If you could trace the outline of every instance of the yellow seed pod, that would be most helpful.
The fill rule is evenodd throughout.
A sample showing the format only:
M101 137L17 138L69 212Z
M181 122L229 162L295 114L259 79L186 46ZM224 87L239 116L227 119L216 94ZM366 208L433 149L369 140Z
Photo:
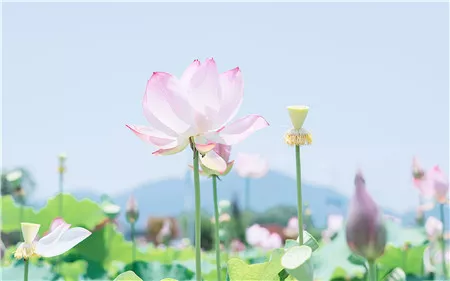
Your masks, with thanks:
M286 144L291 145L297 145L301 146L310 145L312 144L312 135L308 131L303 128L299 129L292 129L285 133L284 140Z
M64 166L60 166L59 168L58 166L58 172L60 173L64 173L66 170Z

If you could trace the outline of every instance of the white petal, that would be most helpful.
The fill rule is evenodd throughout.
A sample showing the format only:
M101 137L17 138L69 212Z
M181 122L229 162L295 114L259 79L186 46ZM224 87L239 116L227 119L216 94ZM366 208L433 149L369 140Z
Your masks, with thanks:
M167 135L172 137L176 137L184 133L190 129L193 121L193 112L191 107L185 97L185 92L182 88L178 79L175 77L167 73L155 72L148 82L143 101L143 107L145 116L154 129L163 132Z
M225 172L227 168L227 164L224 159L217 154L214 150L209 151L211 152L206 153L206 155L202 157L203 156L199 156L200 158L201 163L208 168L214 171L221 173Z
M52 230L49 231L51 232L39 240L39 242L44 244L49 245L55 242L59 239L60 239L61 235L70 228L70 225L68 224L61 224Z
M52 257L60 255L66 252L72 248L91 235L91 232L83 228L79 227L75 227L64 232L62 234L56 241L42 241L45 237L39 241L36 246L36 253L43 257Z

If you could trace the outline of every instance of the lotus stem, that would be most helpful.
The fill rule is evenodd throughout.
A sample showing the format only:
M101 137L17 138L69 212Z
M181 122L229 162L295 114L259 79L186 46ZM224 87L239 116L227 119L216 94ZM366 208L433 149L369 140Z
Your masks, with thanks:
M446 243L444 235L445 231L444 231L443 232L443 234L441 242L442 252L442 261L443 273L444 279L448 277L447 267L446 262L445 256L446 250ZM443 225L443 231L444 229L445 230L446 225L445 224L445 217L444 204L440 204L440 219Z
M377 281L377 270L376 265L374 261L369 261L368 264L369 265L368 270L368 281Z
M61 168L60 167L59 178L59 217L63 218L63 172Z
M19 222L24 222L23 214L24 212L24 206L23 202L20 202L19 213ZM22 232L21 231L22 242L24 238Z
M217 177L218 176L214 175L212 176L213 190L214 211L215 223L215 247L216 257L217 281L221 281L221 266L220 251L219 224L219 209L218 205L217 186Z
M297 190L297 194L298 216L298 226L299 244L302 245L303 243L303 209L302 196L301 175L301 171L300 150L300 145L295 145L296 161L296 172Z
M135 267L136 255L136 249L135 232L135 224L133 221L131 224L131 232L132 250L132 257L133 271L135 271Z
M250 211L250 178L245 178L245 209L246 211Z
M28 277L29 265L29 261L30 260L26 259L24 261L24 281L28 281Z
M201 266L201 204L200 187L199 164L199 154L195 147L191 139L191 145L192 143L194 157L193 158L194 175L195 197L195 247L196 269L196 281L202 281Z

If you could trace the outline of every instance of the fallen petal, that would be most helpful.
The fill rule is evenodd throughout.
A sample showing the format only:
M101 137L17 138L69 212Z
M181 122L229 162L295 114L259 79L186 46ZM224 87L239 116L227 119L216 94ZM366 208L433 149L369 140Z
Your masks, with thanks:
M76 227L63 232L59 239L50 241L51 240L44 240L45 237L38 242L36 246L36 253L43 257L52 257L60 255L66 252L74 247L82 241L91 235L91 232L83 228L79 227Z
M57 217L59 218L55 218L52 222L50 226L50 232L55 231L57 227L61 225L65 225L68 228L70 228L71 225L66 223L63 218Z

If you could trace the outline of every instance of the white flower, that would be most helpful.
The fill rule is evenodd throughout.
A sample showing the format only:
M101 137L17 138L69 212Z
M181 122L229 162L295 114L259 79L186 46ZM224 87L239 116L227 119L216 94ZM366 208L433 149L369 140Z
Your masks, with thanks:
M52 229L49 234L37 241L35 240L40 228L40 224L26 223L21 223L23 238L24 236L24 242L20 244L14 255L16 259L27 259L33 256L52 257L60 255L66 252L91 235L91 232L81 227L70 228L71 225L64 222L59 224L56 228Z

